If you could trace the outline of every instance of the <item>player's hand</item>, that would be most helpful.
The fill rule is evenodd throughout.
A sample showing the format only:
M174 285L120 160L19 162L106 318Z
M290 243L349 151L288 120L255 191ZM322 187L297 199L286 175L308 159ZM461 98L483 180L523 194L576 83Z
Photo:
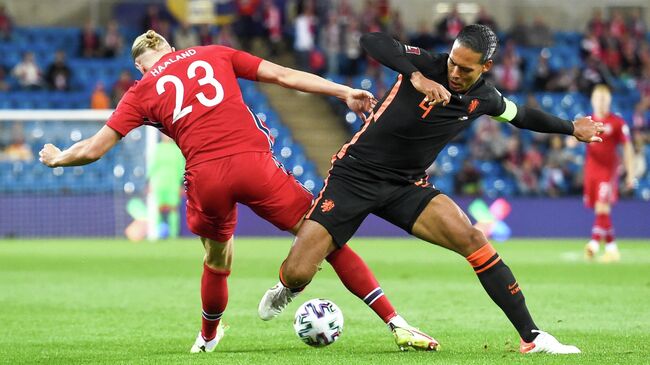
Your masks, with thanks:
M636 187L637 182L635 178L630 174L628 173L626 176L625 182L625 186L628 191L633 191Z
M573 121L574 129L573 135L580 141L588 143L595 142L602 142L602 138L598 136L604 131L604 127L603 123L594 121L589 117L582 117Z
M55 162L60 153L61 155L61 150L52 144L45 144L39 153L39 161L45 165L49 167L57 167L56 162Z
M445 87L438 83L425 77L419 72L414 72L411 76L410 80L416 90L417 90L425 95L429 105L435 105L441 103L444 107L450 102L451 94Z
M364 90L358 89L350 89L346 96L345 102L350 109L357 114L361 114L369 112L373 109L377 102L372 93Z

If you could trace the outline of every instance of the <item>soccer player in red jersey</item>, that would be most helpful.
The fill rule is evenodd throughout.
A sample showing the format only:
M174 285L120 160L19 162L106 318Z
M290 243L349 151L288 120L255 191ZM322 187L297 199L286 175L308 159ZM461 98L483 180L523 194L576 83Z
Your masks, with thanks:
M173 139L180 148L186 160L185 185L187 193L187 222L191 231L200 236L206 253L201 283L202 313L202 328L190 352L212 352L224 333L220 320L228 300L227 278L230 273L233 248L233 234L236 223L236 203L246 204L260 216L281 229L295 234L301 225L305 214L310 207L313 196L274 159L271 150L273 141L267 128L245 104L237 82L237 77L275 84L302 91L339 97L356 113L368 112L374 105L374 98L370 93L334 83L317 76L277 65L247 53L221 46L194 47L176 52L163 38L152 30L136 38L131 51L136 67L143 75L142 79L127 91L104 127L93 136L62 151L49 143L40 151L40 160L49 167L84 165L98 160L131 130L142 125L154 126ZM395 310L384 294L371 271L359 256L347 246L330 254L327 258L346 287L376 312L394 333L394 328L411 328ZM399 340L409 342L411 347L429 350L430 340L420 333L405 331L411 334Z
M585 255L586 259L592 259L597 255L601 241L605 240L605 253L599 258L603 262L615 262L620 260L620 254L615 241L614 230L610 217L611 207L617 201L618 193L618 171L619 163L617 149L619 145L623 145L623 156L625 168L627 172L625 182L627 188L631 190L634 186L633 166L634 154L629 129L624 120L610 112L611 94L607 86L599 85L594 88L591 97L591 101L593 109L593 120L604 123L603 142L598 144L587 144L584 174L584 193L583 197L585 205L595 211L595 218L592 230L592 237L585 247Z

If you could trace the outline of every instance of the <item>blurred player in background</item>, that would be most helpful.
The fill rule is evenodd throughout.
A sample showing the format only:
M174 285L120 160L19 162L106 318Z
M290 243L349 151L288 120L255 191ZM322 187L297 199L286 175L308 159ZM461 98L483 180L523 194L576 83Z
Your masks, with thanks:
M498 38L486 25L470 25L461 30L450 53L433 54L420 48L402 44L385 33L370 33L362 35L361 44L370 56L399 73L397 80L374 109L359 132L336 155L324 186L307 215L307 220L300 230L287 258L281 267L280 283L267 291L260 303L261 312L277 314L285 308L274 304L277 297L297 295L298 289L311 281L318 266L327 254L346 244L369 213L373 213L425 241L451 250L463 256L472 267L486 292L505 314L521 337L520 349L522 353L541 352L564 354L581 352L577 347L562 344L551 335L539 329L529 313L522 290L512 272L481 231L474 227L461 208L429 183L425 171L431 165L445 145L481 115L487 115L520 128L541 132L571 135L584 142L600 142L601 124L585 117L571 122L527 106L519 107L499 93L482 75L491 69Z
M174 238L178 237L180 230L180 218L178 210L181 198L181 192L185 167L185 161L181 152L171 138L162 133L161 140L156 146L152 162L148 167L147 173L149 180L149 187L154 195L159 212L157 217L156 226L158 230L158 236L162 238Z
M597 85L592 92L591 99L593 111L593 119L604 124L603 143L587 145L584 175L584 193L583 197L585 205L595 211L595 218L592 229L592 237L585 247L585 256L589 261L598 254L601 241L605 241L605 253L599 258L603 262L616 262L620 260L620 254L615 239L614 228L611 221L611 209L618 197L619 162L617 148L622 145L623 149L623 159L626 172L625 185L626 189L633 189L635 184L634 177L634 152L628 127L623 119L610 112L612 94L606 85Z
M136 38L131 49L136 68L143 74L142 79L126 93L104 127L91 138L78 142L63 152L49 143L40 151L40 160L49 167L84 165L98 160L132 129L145 125L155 126L176 141L186 160L185 186L187 197L187 222L191 231L200 236L206 253L201 284L202 327L190 352L213 352L224 332L220 320L228 302L227 278L230 274L233 251L233 237L237 216L236 203L246 204L257 214L281 229L296 234L314 197L274 159L271 150L273 142L268 129L244 103L237 77L275 84L302 91L333 96L345 102L352 111L362 113L370 110L376 101L369 92L334 83L315 75L276 65L247 53L221 46L194 47L176 52L163 37L151 30ZM373 274L362 259L347 246L327 255L327 259L347 289L361 299L388 325L396 341L417 349L432 350L434 342L430 337L409 326L388 301Z

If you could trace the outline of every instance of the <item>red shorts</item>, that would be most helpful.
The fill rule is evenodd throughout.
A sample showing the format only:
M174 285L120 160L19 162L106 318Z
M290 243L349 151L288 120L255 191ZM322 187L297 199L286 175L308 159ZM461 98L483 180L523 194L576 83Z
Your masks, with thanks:
M584 203L587 207L594 208L596 202L600 202L610 204L617 202L618 195L617 178L593 176L586 176L584 182L584 188L583 199Z
M286 171L274 158L270 152L249 152L237 154L206 162L187 170L185 182L187 193L187 221L189 229L199 236L222 242L226 241L234 234L237 218L236 202L247 205L258 215L282 230L291 229L301 220L311 205L313 195L290 175Z

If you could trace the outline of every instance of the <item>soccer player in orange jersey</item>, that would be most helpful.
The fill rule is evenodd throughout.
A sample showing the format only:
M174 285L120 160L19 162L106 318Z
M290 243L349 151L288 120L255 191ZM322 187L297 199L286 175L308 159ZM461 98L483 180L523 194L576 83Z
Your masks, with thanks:
M630 190L634 187L633 163L635 159L628 126L623 119L610 112L611 98L611 93L608 87L604 85L597 85L590 96L593 109L593 120L604 123L603 142L598 144L587 144L586 159L584 174L584 192L583 197L585 205L595 211L595 218L592 230L592 237L585 247L585 255L587 259L593 259L598 253L601 240L605 242L605 253L599 258L603 262L614 262L620 260L620 254L615 241L614 230L610 217L611 207L616 202L618 194L618 175L619 160L617 150L618 145L623 145L623 157L626 173L625 185Z

